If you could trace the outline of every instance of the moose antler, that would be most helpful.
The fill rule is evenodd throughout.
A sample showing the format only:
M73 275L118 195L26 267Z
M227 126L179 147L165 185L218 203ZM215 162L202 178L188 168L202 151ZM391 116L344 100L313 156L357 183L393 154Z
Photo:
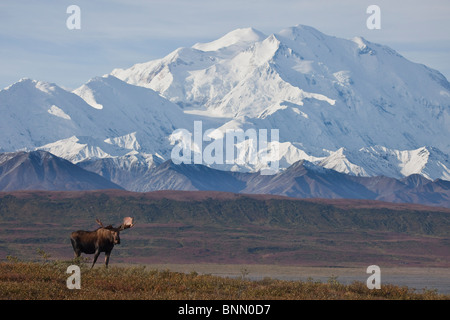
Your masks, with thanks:
M123 219L123 222L119 228L120 230L124 230L130 228L132 228L134 225L134 218L132 217L127 217Z
M97 217L96 220L97 224L98 224L103 228L104 228L103 224Z

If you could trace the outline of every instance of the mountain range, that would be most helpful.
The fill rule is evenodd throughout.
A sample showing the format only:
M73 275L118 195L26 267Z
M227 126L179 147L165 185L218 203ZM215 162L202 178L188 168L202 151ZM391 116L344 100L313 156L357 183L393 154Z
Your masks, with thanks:
M275 175L263 175L259 173L248 173L217 170L203 165L187 164L176 165L170 160L157 165L146 171L118 169L118 165L110 159L104 159L91 162L86 161L75 165L44 151L0 153L0 191L33 190L54 190L67 191L113 189L124 189L145 192L165 190L198 191L216 191L247 194L263 194L278 195L297 198L362 199L401 203L413 203L445 207L450 207L450 181L438 179L433 182L419 175L414 175L401 179L385 177L359 177L349 175L315 165L305 160L301 160ZM116 184L110 181L129 181L124 185Z
M450 84L442 74L424 65L409 61L391 48L357 37L348 40L326 35L309 26L298 25L268 36L252 28L237 29L212 42L196 44L189 48L180 48L160 59L134 65L127 69L115 69L109 74L95 78L73 91L66 90L55 84L25 78L0 91L0 125L3 133L0 137L0 150L4 155L25 151L43 150L102 176L116 185L132 191L148 191L162 188L210 190L212 186L224 191L273 193L298 196L389 198L387 189L363 187L362 181L389 181L388 186L398 185L401 194L391 198L409 200L421 198L410 193L411 183L429 193L446 190L450 174ZM214 128L212 140L219 141L227 130L279 130L279 141L271 141L267 147L273 152L275 143L279 152L277 156L281 171L274 176L260 177L261 164L243 163L182 165L176 170L187 171L183 179L171 179L174 164L170 161L174 143L174 133L178 128L194 133L194 121L201 121L204 131ZM317 181L319 172L326 173L328 189L312 187L312 180ZM300 180L288 177L295 170L307 170ZM209 171L208 180L195 175L194 170ZM249 154L252 143L237 146ZM312 171L314 179L305 183ZM197 152L195 142L190 151Z

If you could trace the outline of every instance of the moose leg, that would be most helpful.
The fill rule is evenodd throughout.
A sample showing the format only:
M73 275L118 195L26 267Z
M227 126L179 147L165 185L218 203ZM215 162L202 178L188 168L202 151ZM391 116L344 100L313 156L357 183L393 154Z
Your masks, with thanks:
M73 238L71 238L71 242L74 252L75 258L76 258L80 257L81 253L81 251L76 242Z
M109 260L111 252L111 251L107 251L109 252L105 252L105 265L107 269L108 267Z
M95 264L100 253L100 251L98 250L96 250L95 253L93 264L92 263L91 270Z

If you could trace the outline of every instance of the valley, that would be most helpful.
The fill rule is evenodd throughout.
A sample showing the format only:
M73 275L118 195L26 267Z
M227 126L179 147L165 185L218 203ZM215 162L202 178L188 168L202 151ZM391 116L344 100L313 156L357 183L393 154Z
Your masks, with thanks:
M104 223L116 225L126 216L134 216L137 225L121 235L123 244L114 249L110 263L175 263L259 264L351 267L375 264L399 267L448 267L450 260L448 254L450 213L449 209L422 206L346 200L328 203L324 200L303 200L267 195L243 195L219 192L186 192L180 191L140 193L117 191L75 192L17 192L0 194L0 217L3 227L0 232L0 254L5 257L9 255L27 259L35 259L37 248L43 250L55 258L71 259L73 254L69 239L70 232L81 229L88 230L96 228L95 218L100 218Z

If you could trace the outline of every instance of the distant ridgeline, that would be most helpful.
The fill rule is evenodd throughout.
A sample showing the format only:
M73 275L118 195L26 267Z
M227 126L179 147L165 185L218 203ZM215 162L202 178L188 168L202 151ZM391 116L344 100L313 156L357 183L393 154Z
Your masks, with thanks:
M410 205L400 205L368 201L334 200L330 202L315 200L306 201L274 196L256 196L214 192L173 192L132 193L117 191L80 192L30 192L0 193L0 221L3 227L0 231L0 254L4 256L10 255L22 258L35 258L37 248L41 248L55 257L73 257L68 234L78 229L96 229L95 219L99 218L106 223L114 223L126 216L134 216L136 225L132 233L122 236L122 243L114 253L116 262L168 262L187 263L206 262L229 263L269 263L319 265L362 265L369 263L410 266L450 266L448 239L450 235L450 209Z

